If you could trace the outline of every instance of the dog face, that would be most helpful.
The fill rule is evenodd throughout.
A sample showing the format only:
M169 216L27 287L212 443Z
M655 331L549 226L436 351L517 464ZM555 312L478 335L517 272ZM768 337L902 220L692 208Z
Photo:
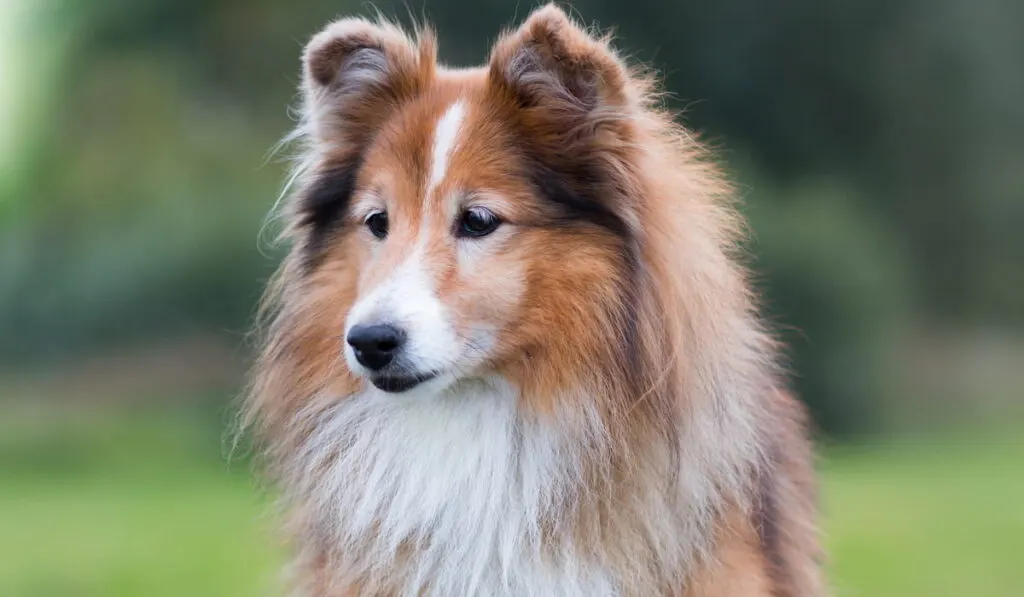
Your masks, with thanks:
M515 382L556 389L584 367L585 355L616 360L608 339L628 336L628 292L636 263L631 248L635 216L629 203L633 121L628 76L607 45L586 35L557 10L540 10L518 31L500 39L486 68L452 71L437 66L432 35L425 33L415 42L389 26L348 19L333 24L311 41L305 56L306 127L313 143L309 165L294 207L292 232L298 237L312 318L307 332L321 338L308 344L329 348L333 338L351 376L387 392L437 392L461 380L498 373Z

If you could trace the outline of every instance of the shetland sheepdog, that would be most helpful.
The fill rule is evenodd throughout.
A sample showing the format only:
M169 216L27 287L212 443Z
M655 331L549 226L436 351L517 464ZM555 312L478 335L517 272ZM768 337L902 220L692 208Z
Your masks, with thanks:
M425 26L410 34L384 20L340 19L313 37L303 54L301 122L292 137L302 148L281 212L290 251L266 294L261 350L247 399L247 417L266 452L267 468L284 496L286 528L294 546L294 594L312 597L386 596L771 597L823 595L812 460L803 412L785 390L773 342L761 324L741 260L742 224L730 201L730 189L699 143L660 106L653 78L620 60L607 36L595 36L550 4L498 39L485 66L458 70L437 64L435 35Z

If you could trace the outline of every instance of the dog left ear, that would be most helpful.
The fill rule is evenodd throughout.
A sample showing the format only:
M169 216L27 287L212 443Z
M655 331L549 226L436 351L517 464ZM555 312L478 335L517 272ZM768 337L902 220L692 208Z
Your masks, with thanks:
M576 24L557 6L550 4L534 11L517 31L506 35L494 45L489 63L489 77L491 87L507 94L523 109L539 108L550 116L576 120L602 111L610 116L627 114L631 107L628 71L610 47L606 38L594 38Z

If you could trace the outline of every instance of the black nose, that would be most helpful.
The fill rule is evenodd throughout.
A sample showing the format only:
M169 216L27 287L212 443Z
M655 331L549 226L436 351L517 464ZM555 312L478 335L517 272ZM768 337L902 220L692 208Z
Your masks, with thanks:
M346 339L349 345L353 347L356 358L362 365L374 371L382 369L390 363L403 345L405 340L405 335L403 331L391 325L383 324L375 324L373 325L356 325L351 328Z

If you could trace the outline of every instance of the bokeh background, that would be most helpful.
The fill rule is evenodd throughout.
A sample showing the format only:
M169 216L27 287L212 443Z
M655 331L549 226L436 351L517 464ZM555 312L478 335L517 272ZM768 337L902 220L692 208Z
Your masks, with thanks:
M226 596L273 595L283 548L273 534L272 493L257 486L244 447L230 457L224 439L249 353L246 333L260 289L281 253L262 224L281 187L285 165L268 153L291 126L300 48L308 37L334 16L374 11L369 4L334 0L0 0L0 595L15 597ZM572 5L583 21L617 29L619 48L660 70L686 123L715 145L740 188L753 229L752 262L772 320L787 343L796 386L814 412L821 455L824 518L832 581L841 597L1024 596L1024 103L1024 4L1018 0L593 0ZM479 64L500 28L529 13L530 2L459 0L398 4L381 0L374 7L399 20L427 16L441 31L441 56L452 65Z

